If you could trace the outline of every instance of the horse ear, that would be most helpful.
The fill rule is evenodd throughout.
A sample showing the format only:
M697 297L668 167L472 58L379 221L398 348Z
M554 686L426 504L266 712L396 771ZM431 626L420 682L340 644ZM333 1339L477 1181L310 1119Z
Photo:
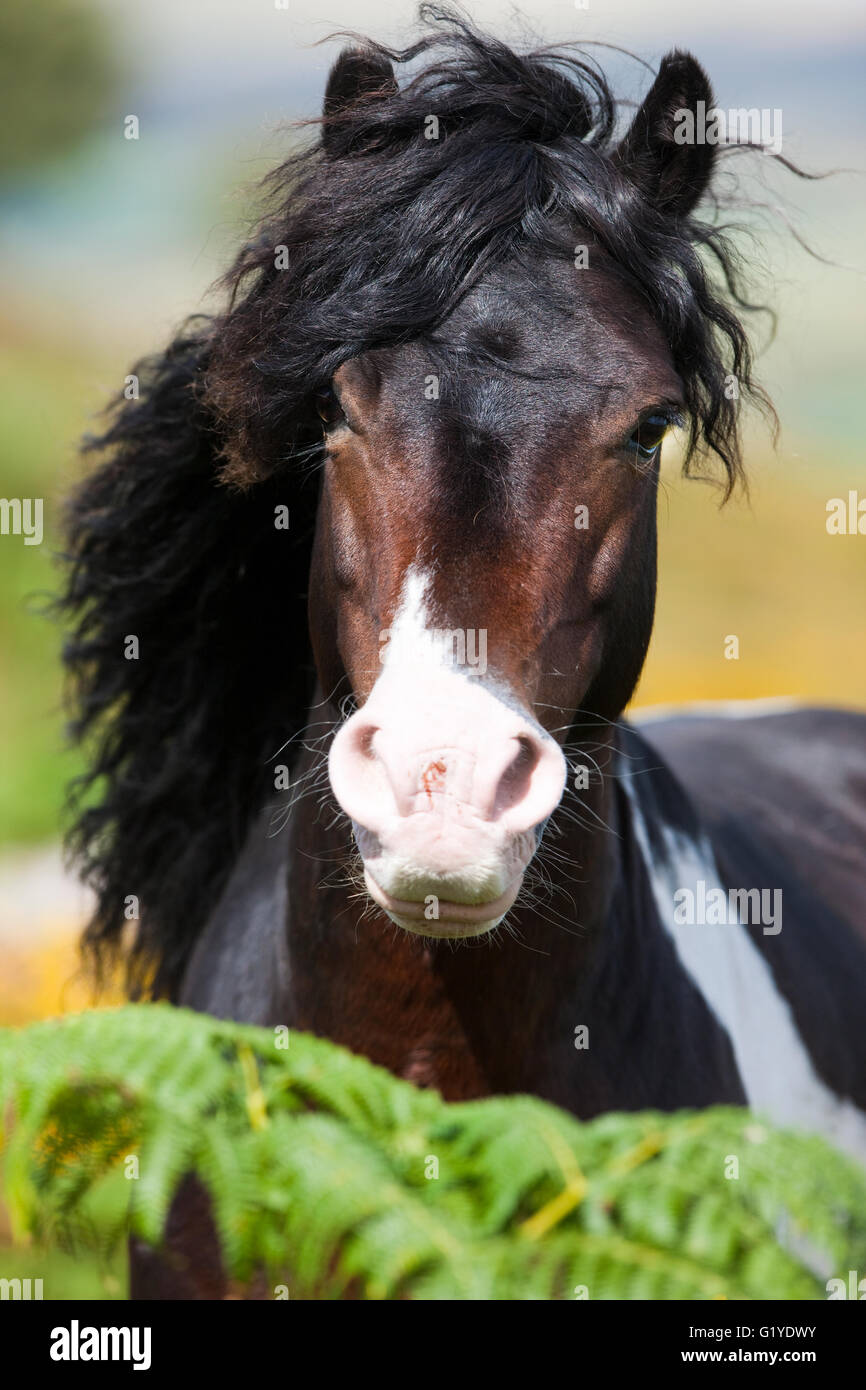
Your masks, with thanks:
M625 175L655 208L672 216L683 216L691 212L705 191L710 179L716 146L704 140L705 115L713 105L712 87L704 70L691 54L674 50L663 59L657 76L615 155L615 160Z
M340 118L360 99L377 97L383 100L396 94L398 87L391 63L383 54L359 48L347 48L340 55L332 67L327 83L323 106L322 144L328 154L342 153Z

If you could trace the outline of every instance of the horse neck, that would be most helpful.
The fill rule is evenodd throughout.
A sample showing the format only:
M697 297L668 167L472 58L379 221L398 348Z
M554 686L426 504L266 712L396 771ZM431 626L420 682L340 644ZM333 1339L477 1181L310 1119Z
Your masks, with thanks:
M448 1099L465 1099L497 1092L528 1090L578 1109L573 1092L574 1029L598 1014L592 1007L593 982L605 978L607 960L621 946L620 931L608 931L612 899L622 882L621 850L615 824L618 813L612 778L603 777L582 797L580 822L570 817L554 839L543 871L547 888L510 915L508 928L474 942L428 944L390 925L352 881L347 822L323 802L317 815L302 800L295 810L291 834L288 924L290 1012L294 1026L330 1037L417 1084L436 1086ZM610 1009L617 1009L617 990L604 989ZM316 781L310 760L297 771ZM594 743L595 762L605 761Z
M650 873L637 842L631 800L637 800L644 824L663 826L672 813L678 825L691 814L688 800L655 754L634 735L618 732L631 791L626 795L610 759L602 782L583 799L581 824L569 818L548 855L549 893L516 909L494 939L429 946L388 923L351 877L350 829L327 795L315 808L306 797L296 803L284 833L273 834L273 807L262 816L190 961L176 1001L213 1014L263 1024L286 1024L334 1039L417 1084L435 1086L450 1100L527 1090L587 1118L604 1110L745 1103L729 1038L682 966L654 905ZM322 766L307 754L297 776L319 784ZM641 770L667 786L661 802Z

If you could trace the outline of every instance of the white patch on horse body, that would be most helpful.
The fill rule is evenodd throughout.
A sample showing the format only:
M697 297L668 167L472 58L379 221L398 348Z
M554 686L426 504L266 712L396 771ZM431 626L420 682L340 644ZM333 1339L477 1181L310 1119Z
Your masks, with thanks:
M628 778L622 780L633 809L635 833L646 864L661 923L674 943L680 962L729 1036L749 1106L780 1125L816 1132L843 1150L866 1162L866 1115L848 1100L835 1094L819 1078L796 1027L791 1007L778 989L768 965L741 922L719 926L695 926L675 922L674 894L683 887L694 891L699 880L725 893L709 842L684 835L669 826L658 827L666 845L664 858L653 856L644 816Z

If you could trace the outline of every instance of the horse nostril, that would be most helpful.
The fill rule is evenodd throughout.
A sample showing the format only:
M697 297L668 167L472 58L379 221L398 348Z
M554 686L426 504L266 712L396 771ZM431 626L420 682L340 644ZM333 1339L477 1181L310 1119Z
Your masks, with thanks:
M494 815L500 815L523 800L528 790L533 773L540 759L540 750L536 742L526 734L516 736L517 749L512 760L504 772L497 787L494 811Z
M374 738L380 731L379 727L373 724L364 724L357 730L355 746L358 753L366 759L373 760L378 756L374 746Z
M529 771L537 764L540 754L539 747L535 741L527 735L522 734L517 737L517 742L521 748L518 757L523 759L524 763L528 762Z
M356 713L340 727L331 745L328 761L331 788L338 802L349 817L368 830L377 830L382 817L396 812L395 792L390 779L387 760L378 744L383 731L378 722Z

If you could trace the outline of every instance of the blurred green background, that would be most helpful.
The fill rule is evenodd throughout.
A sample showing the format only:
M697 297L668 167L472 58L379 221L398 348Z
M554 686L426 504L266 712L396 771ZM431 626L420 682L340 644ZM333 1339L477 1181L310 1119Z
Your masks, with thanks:
M252 185L289 147L286 122L317 111L334 45L314 46L332 30L349 26L404 44L412 32L414 4L340 1L325 11L311 0L294 0L287 11L271 0L149 0L6 0L0 20L0 496L44 498L45 541L25 547L21 536L0 537L0 1024L20 1022L87 1003L90 995L76 973L74 943L87 900L62 867L58 845L63 786L76 767L64 749L57 631L39 613L40 596L57 586L53 559L62 499L81 470L76 443L142 353L158 348L185 314L207 303L205 294L245 229ZM848 170L808 185L777 173L747 191L780 213L763 217L762 250L743 246L760 291L780 310L780 331L759 362L783 424L777 451L757 421L747 427L751 501L734 500L720 513L716 491L679 479L675 457L668 460L660 510L661 576L657 625L637 704L786 695L866 706L863 606L866 537L827 535L826 501L855 489L866 495L861 416L863 408L864 18L861 6L841 0L799 8L778 0L698 8L684 0L592 0L592 4L535 0L526 8L541 39L605 40L655 62L671 46L693 48L713 78L719 106L782 109L785 155L808 168ZM123 1297L124 1270L61 1256L6 1250L0 1210L0 1274L46 1278L46 1296ZM648 85L645 70L615 51L599 51L620 92L635 97ZM510 38L521 34L510 4L469 4L471 14ZM784 227L788 218L832 266L808 256ZM724 659L727 635L740 637L740 660ZM123 136L127 116L139 117L139 140Z

